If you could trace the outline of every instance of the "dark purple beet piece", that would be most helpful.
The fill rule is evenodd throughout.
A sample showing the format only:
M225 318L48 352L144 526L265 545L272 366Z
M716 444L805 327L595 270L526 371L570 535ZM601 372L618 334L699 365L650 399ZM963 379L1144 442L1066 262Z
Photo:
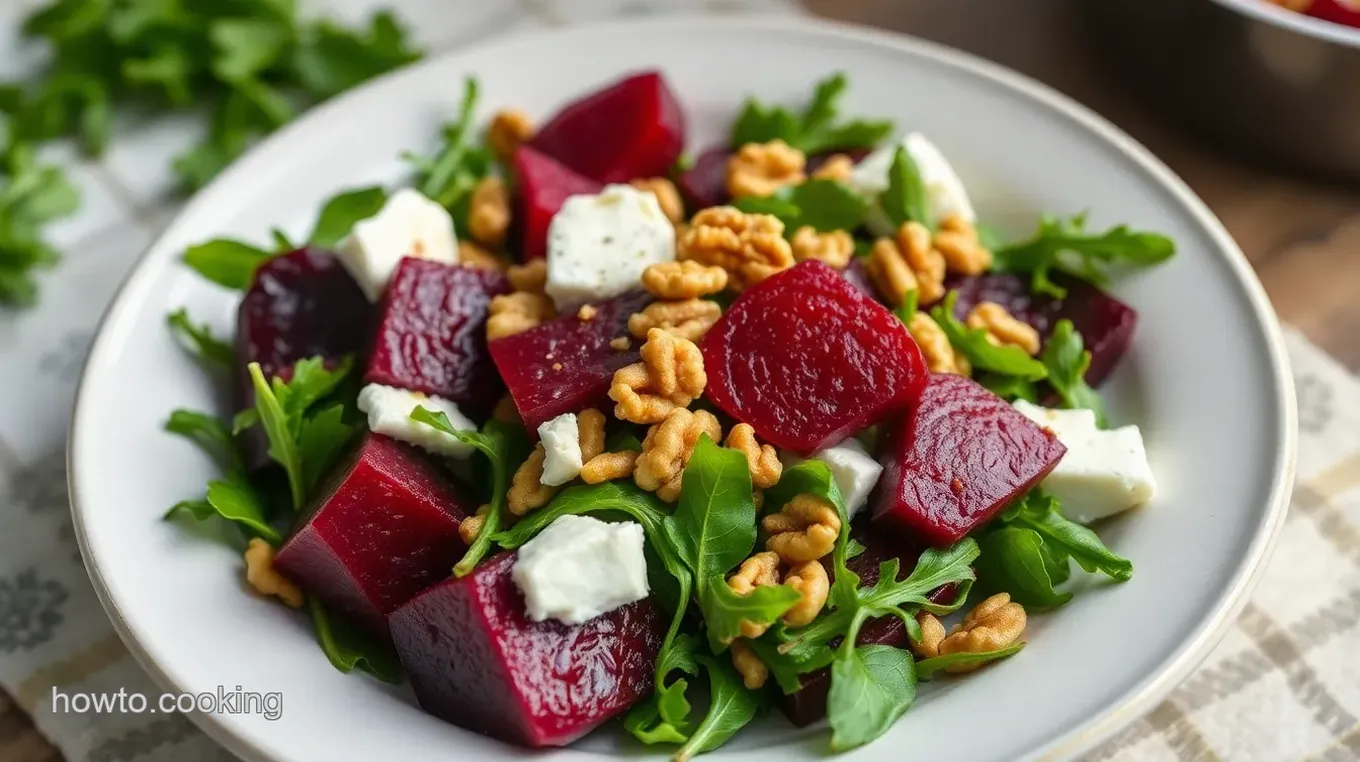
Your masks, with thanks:
M515 154L515 171L518 211L515 222L521 249L521 259L526 261L546 256L548 231L552 219L568 198L574 195L596 194L602 190L603 185L574 171L565 165L529 146L522 146Z
M1094 386L1107 378L1130 345L1137 322L1137 314L1134 309L1089 283L1057 273L1051 279L1067 290L1067 297L1060 299L1032 293L1029 274L1008 273L966 277L950 277L945 287L959 291L956 313L962 320L977 302L991 301L1002 305L1019 319L1033 326L1046 341L1056 322L1064 318L1071 320L1075 329L1083 338L1086 348L1092 352L1092 363L1086 374L1087 381Z
M376 383L435 395L455 402L471 413L489 411L504 389L487 348L485 325L491 298L511 291L507 277L499 271L464 267L408 257L398 265L382 303L381 314L364 382Z
M275 560L280 571L343 616L378 637L387 640L386 615L436 580L447 576L467 548L457 533L462 520L475 512L478 502L464 498L459 489L413 450L387 437L368 433L351 456L331 473L307 516L280 549Z
M912 404L928 376L921 352L899 319L851 285L835 270L816 260L805 261L745 291L706 335L701 345L708 380L706 395L722 412L751 425L762 440L804 456L843 439Z
M533 434L541 423L567 412L578 412L589 407L609 407L608 391L614 372L623 366L639 361L637 346L627 351L619 351L609 344L614 338L628 335L626 324L629 316L645 307L652 299L646 292L634 291L597 304L595 317L582 321L574 311L527 331L490 342L490 352L511 394L528 431Z
M678 185L687 203L694 209L699 209L726 204L730 198L726 188L726 167L733 152L725 145L708 148L698 155L690 169L681 174Z
M393 641L421 706L428 712L459 726L528 747L563 746L581 737L652 692L654 665L667 624L647 598L572 627L553 620L534 622L527 618L522 595L511 576L516 554L503 553L486 561L466 577L441 581L392 613L389 620Z
M258 361L266 378L290 378L294 362L319 355L332 363L347 355L359 353L366 343L373 310L356 283L332 253L306 247L268 260L258 268L239 307L236 346L237 373L234 399L239 410L255 404L247 364ZM248 428L241 438L249 468L253 470L268 465L267 444L261 427Z
M999 397L967 377L947 374L932 374L915 407L894 424L881 461L884 466L874 517L876 528L895 530L934 546L949 546L986 522L1013 499L1032 488L1056 466L1066 449L1052 432L1032 422Z
M842 272L842 276L853 286L871 299L878 301L878 293L871 280L863 257L853 257L849 265Z

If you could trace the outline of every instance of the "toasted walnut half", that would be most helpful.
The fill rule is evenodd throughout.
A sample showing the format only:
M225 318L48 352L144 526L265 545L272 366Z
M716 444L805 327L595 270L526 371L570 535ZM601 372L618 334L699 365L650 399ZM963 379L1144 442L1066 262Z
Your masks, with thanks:
M720 292L726 287L728 280L728 272L719 266L705 265L692 260L654 264L645 269L641 277L642 286L651 294L659 299L672 301L692 299Z
M599 410L592 408L581 411L577 415L579 438L579 444L583 461L588 461L604 452L606 416Z
M545 259L538 258L521 265L513 265L508 268L507 275L513 289L518 292L543 293L546 284L547 272Z
M460 524L458 530L459 536L465 544L471 545L479 535L483 527L490 508L490 504L482 504L477 510L475 515L465 518Z
M498 156L504 160L511 160L520 146L534 137L535 129L532 120L524 110L513 108L500 110L494 117L487 131L487 142Z
M489 315L487 323L487 339L496 339L517 334L535 327L554 316L554 308L551 300L544 295L528 292L515 292L494 297L489 306Z
M581 471L581 479L588 484L597 484L618 479L624 479L632 476L640 453L633 451L620 451L622 452L602 453L585 462Z
M1012 316L1003 306L992 302L983 302L976 305L969 313L965 322L968 328L985 330L988 341L997 346L1017 346L1031 356L1037 355L1041 348L1041 339L1036 329Z
M513 476L507 496L508 511L515 516L522 516L547 504L558 492L559 488L541 484L546 453L543 443L539 442L525 462L521 464Z
M938 656L940 643L944 640L947 634L944 626L940 620L929 612L922 611L917 614L917 621L921 628L922 637L919 641L912 638L910 645L918 657L924 659Z
M933 373L946 373L966 376L971 375L971 366L966 357L955 351L947 336L937 323L925 312L917 311L913 315L908 327L909 332L920 348L926 361L928 369Z
M630 181L631 186L640 190L652 192L656 196L659 205L666 217L673 223L681 222L684 217L684 205L678 190L672 181L663 177L654 177L650 178L641 178Z
M628 328L631 335L644 340L651 329L659 328L679 338L697 343L722 316L721 306L715 302L696 298L673 302L663 301L653 302L641 311L630 316L628 322ZM626 350L628 346L626 337L622 349Z
M843 230L821 233L811 226L802 226L796 230L791 243L794 259L801 262L810 259L817 259L836 269L843 269L848 266L855 250L854 239L848 231Z
M767 445L762 445L757 441L753 427L745 423L739 423L730 430L724 446L742 452L746 459L751 475L753 486L757 489L768 489L778 483L782 474L782 464L774 447Z
M703 209L694 217L688 230L680 240L678 255L682 258L720 267L728 272L730 287L741 290L791 266L794 262L790 243L783 237L784 223L774 216L762 214L746 214L730 205Z
M509 193L503 181L499 177L489 176L479 181L474 188L469 201L468 214L468 228L473 238L483 244L497 248L504 242L511 220L510 202Z
M608 396L616 402L615 417L635 423L657 423L676 409L683 408L701 395L707 382L702 356L696 344L654 327L647 333L647 339L640 351L643 361L618 369L613 378Z
M984 600L968 613L959 627L939 643L938 651L941 656L958 653L982 653L1006 648L1019 641L1027 624L1026 612L1020 604L1012 601L1008 593L999 593ZM961 664L945 669L951 673L971 672L983 665L977 664Z
M251 538L244 554L247 582L258 592L263 595L276 597L286 605L292 608L300 608L304 602L304 596L300 588L277 571L274 566L275 550L268 542L260 538Z
M849 180L855 168L855 162L851 157L845 154L838 153L828 157L812 175L814 179L828 179L840 182L845 182Z
M728 193L734 197L750 196L767 197L786 186L802 183L806 178L805 170L806 158L803 152L788 145L785 141L777 139L766 143L746 143L728 161L726 177Z
M820 559L833 551L841 528L841 522L835 507L829 502L809 493L799 493L777 513L766 515L762 521L762 527L769 536L766 545L767 549L777 553L788 564L792 565Z
M727 581L728 586L736 595L747 596L757 587L779 585L778 567L780 562L778 554L766 551L754 555L742 562L737 571ZM768 625L760 625L744 619L739 628L741 636L748 638L758 638L768 629Z
M964 275L979 275L988 270L993 262L993 253L980 243L978 234L972 223L955 213L942 220L933 240L933 245L943 256L949 271Z
M767 666L747 643L739 639L733 641L729 647L734 668L742 676L743 684L748 690L757 690L764 686L768 679L769 673Z
M790 568L784 579L784 584L800 592L800 600L784 614L783 622L790 627L800 627L811 624L824 607L829 596L830 580L826 569L820 561L808 561Z
M505 271L509 264L502 258L478 245L467 241L460 241L458 246L459 254L459 264L469 268Z
M635 482L642 489L655 492L665 502L674 502L679 498L682 472L701 436L706 433L715 443L721 439L721 427L716 417L704 410L693 411L683 408L676 408L669 413L662 422L651 427L644 440L642 454L638 457L633 474Z

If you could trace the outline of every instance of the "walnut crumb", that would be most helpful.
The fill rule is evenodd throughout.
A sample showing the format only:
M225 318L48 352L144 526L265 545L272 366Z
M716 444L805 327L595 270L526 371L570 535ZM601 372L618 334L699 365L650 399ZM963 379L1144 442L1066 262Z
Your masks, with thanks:
M622 352L627 351L631 348L631 342L627 336L617 336L609 342L612 349Z
M578 309L577 316L580 321L588 321L593 320L599 312L595 306L589 304L585 304Z
M561 371L563 368L563 364L559 362L555 362L551 367L553 371Z

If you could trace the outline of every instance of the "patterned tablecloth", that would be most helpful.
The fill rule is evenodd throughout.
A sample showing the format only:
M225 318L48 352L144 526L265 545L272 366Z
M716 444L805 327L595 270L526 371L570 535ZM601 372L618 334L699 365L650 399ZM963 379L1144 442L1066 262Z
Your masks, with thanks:
M49 149L48 156L69 165L84 195L80 214L55 226L52 238L67 260L43 280L43 300L35 310L0 317L0 639L0 762L46 759L52 752L16 720L17 706L69 760L133 761L231 759L181 715L53 714L50 692L159 692L124 649L94 597L74 541L64 474L64 440L74 388L95 324L121 277L175 210L167 159L195 139L189 122L171 120L123 126L102 164L79 163L70 147ZM1360 382L1293 332L1288 337L1300 402L1299 480L1289 519L1265 578L1233 630L1203 666L1165 702L1092 757L1095 761L1360 759ZM797 6L783 0L528 0L515 2L408 0L397 5L422 42L435 52L512 29L652 12L790 12ZM15 41L16 23L33 0L0 1L0 79L19 74L34 62L34 52ZM326 7L344 16L361 16L371 4L368 0L331 0Z

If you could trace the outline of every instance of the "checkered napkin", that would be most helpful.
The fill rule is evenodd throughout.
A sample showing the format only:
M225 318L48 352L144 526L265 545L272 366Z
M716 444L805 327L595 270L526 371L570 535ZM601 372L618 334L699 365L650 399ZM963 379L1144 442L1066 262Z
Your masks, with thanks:
M54 227L52 240L67 256L60 268L44 279L42 303L33 311L0 315L0 666L0 762L36 760L31 736L21 735L13 713L21 708L68 759L134 762L231 759L181 715L55 714L50 707L53 686L67 693L159 692L115 636L89 585L75 545L65 484L64 439L75 383L97 320L115 285L174 211L168 159L196 138L190 125L173 120L126 125L101 164L80 164L69 147L50 149L46 158L68 165L85 198L79 215ZM1167 700L1089 760L1240 760L1265 762L1360 759L1360 424L1360 383L1297 334L1288 336L1300 401L1301 447L1293 509L1265 578L1237 625L1204 666ZM786 0L527 0L517 3L409 0L398 5L424 45L436 51L506 30L664 11L791 11ZM16 23L33 0L0 0L0 79L20 75L35 59L15 38ZM366 14L369 0L331 0L326 6L344 17Z

